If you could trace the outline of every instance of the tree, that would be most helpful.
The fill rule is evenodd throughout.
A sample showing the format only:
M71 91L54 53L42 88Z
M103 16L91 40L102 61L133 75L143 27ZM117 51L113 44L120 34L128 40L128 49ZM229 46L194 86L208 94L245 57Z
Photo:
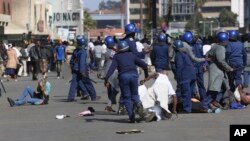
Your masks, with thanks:
M194 16L191 17L193 18L191 18L193 22L192 27L193 25L192 29L197 32L201 31L200 30L198 27L199 27L199 21L200 19L197 20L196 18L196 14L200 12L201 12L201 8L205 3L207 0L195 0L194 3ZM197 25L198 23L198 26Z
M196 11L189 21L187 23L185 27L185 30L192 31L196 31L198 33L202 33L202 25L198 22L200 21L204 21L203 17L202 16L201 12Z
M237 21L237 19L236 19L238 15L227 9L224 9L220 12L218 20L220 21L220 25L223 27L237 26L236 25Z
M90 15L87 11L84 11L84 31L88 31L89 29L97 27L96 26L95 20L94 22Z

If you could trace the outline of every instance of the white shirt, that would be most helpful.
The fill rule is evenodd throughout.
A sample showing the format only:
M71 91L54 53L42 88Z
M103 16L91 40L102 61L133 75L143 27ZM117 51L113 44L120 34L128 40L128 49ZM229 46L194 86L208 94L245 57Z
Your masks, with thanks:
M142 52L142 51L144 48L143 44L141 42L137 41L136 44L137 50L138 52Z
M88 50L94 51L92 50L94 50L94 46L93 42L89 42L88 45Z

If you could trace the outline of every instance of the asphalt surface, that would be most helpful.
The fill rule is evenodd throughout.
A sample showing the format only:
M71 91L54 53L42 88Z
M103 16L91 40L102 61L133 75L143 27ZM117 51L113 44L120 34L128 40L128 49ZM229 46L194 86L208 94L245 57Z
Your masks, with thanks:
M7 93L2 95L0 99L0 141L81 141L133 141L205 141L229 141L229 126L233 124L249 124L250 116L250 108L248 107L242 110L231 110L223 111L219 114L180 114L171 120L164 120L157 122L128 124L127 122L128 116L118 115L104 111L107 100L106 90L103 85L103 81L96 78L96 74L94 71L91 76L97 83L95 86L97 92L102 98L101 100L94 102L87 100L84 101L77 97L77 102L73 102L71 103L65 102L68 94L70 76L69 71L64 71L65 79L57 79L55 72L51 72L48 74L52 87L51 98L48 105L33 106L28 104L24 106L10 107L6 99L9 97L16 99L27 85L36 88L36 81L32 81L30 77L21 77L17 83L13 80L4 83ZM96 111L94 116L84 117L79 117L77 114L87 109L91 105ZM138 129L144 131L144 133L119 135L121 134L116 134L116 131L125 130L129 129ZM71 116L60 120L55 115L66 114ZM171 73L169 76L171 81L175 87L175 84ZM117 104L113 109L118 109Z

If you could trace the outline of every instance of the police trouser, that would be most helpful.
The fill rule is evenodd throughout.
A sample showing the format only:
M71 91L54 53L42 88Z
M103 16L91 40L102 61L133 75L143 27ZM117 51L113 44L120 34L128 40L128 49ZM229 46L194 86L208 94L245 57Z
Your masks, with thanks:
M237 68L232 72L230 72L228 73L229 83L231 91L235 91L235 89L238 85L242 84L242 80L241 75L243 71L243 68L238 68L237 70Z
M181 97L183 109L184 112L191 113L192 111L192 104L191 100L192 92L191 87L195 81L193 80L189 81L191 82L187 82L180 84L181 93Z
M121 89L121 97L122 101L125 106L128 113L129 119L133 119L135 116L134 109L134 105L139 103L141 102L139 98L138 91L138 76L137 74L129 73L123 73L118 76L120 89Z
M204 85L204 73L197 73L196 76L196 81L199 93L200 97L200 101L203 102L204 98L205 100L206 94L206 89Z
M72 78L69 92L68 96L68 100L73 100L75 97L77 89L78 88L82 91L84 92L87 91L87 94L88 92L91 98L91 100L94 100L96 97L96 92L93 85L89 79L90 78L83 78L81 74L76 72L73 72L72 74Z

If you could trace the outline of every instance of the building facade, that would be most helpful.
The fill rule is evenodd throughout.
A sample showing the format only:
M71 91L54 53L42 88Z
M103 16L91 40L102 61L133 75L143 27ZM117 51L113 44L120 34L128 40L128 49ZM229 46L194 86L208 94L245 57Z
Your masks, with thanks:
M83 34L83 0L0 0L0 27L3 28L4 26L4 34L26 34L30 33L36 35L50 35L54 38L62 38L65 40L69 39L69 37L74 38L78 34Z
M50 27L54 34L55 32L54 38L58 38L58 36L63 39L65 40L70 39L75 39L73 38L77 35L84 34L83 22L84 18L83 13L83 7L84 1L82 0L48 0L49 4L52 6L49 13L49 29Z
M207 0L203 6L202 6L201 10L203 17L204 18L209 17L218 18L221 10L224 9L232 10L231 9L231 0Z
M8 27L9 24L11 20L11 10L12 4L11 0L0 0L0 35L3 35L5 30L7 30L4 28Z
M193 0L173 0L172 3L172 16L174 21L185 21L189 20L194 13L194 9L195 3ZM167 15L168 7L169 0L162 0L162 4L161 2L162 8L162 13L163 15Z

